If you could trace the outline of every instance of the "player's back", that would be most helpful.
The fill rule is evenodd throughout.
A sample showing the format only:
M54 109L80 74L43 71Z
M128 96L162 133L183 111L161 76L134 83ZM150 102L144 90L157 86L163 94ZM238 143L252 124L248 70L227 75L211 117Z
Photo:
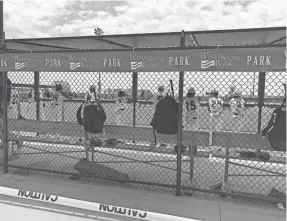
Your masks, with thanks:
M62 105L63 101L64 101L64 97L60 91L55 91L53 94L53 98L52 96L53 100L53 104L56 105Z
M223 100L221 98L215 97L211 97L213 98L209 98L208 103L209 108L210 112L210 113L215 114L219 114L223 112Z
M94 92L87 91L85 97L85 102L97 102L95 101L99 99L98 95Z
M10 107L10 108L14 108L15 106L15 109L20 101L20 95L18 90L12 90L11 92Z
M126 109L128 107L127 102L127 98L125 97L118 97L116 100L116 111L122 111Z
M200 105L199 100L197 98L193 97L189 97L185 98L183 105L183 112L187 115L195 117L197 116L198 109Z
M241 115L243 112L245 108L245 103L244 99L240 98L232 98L230 101L230 107L231 111L234 116Z
M28 94L28 99L29 103L34 101L34 90L30 90Z

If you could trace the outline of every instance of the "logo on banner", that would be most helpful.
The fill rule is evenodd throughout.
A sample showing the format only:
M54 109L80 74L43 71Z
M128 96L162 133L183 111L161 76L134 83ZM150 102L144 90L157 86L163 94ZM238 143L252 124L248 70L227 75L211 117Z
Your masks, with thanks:
M40 60L40 59L25 57L18 56L14 56L15 64L15 68L16 70L27 69L35 69L37 66L37 62L41 61Z
M238 56L230 56L223 53L219 51L214 52L202 51L204 52L200 52L201 58L201 69L206 69L212 67L231 67L232 65L232 61L235 60L240 60L240 57Z
M93 64L97 63L100 61L92 58L93 59L91 59L87 57L68 56L69 62L69 66L70 70L75 70L80 68L89 69L93 68Z
M158 64L163 62L164 60L164 58L163 57L149 56L138 56L135 54L130 54L131 65L131 69L134 70L138 69L139 68L154 68L158 66Z
M0 67L7 67L8 66L7 61L7 59L0 59Z
M81 65L81 62L70 62L70 69L73 70L81 67L82 66L84 65Z

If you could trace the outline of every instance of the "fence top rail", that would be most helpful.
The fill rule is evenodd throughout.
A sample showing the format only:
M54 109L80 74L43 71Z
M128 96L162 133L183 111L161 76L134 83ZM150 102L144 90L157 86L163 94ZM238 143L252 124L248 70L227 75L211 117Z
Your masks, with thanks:
M192 46L223 45L240 45L238 46L247 45L264 45L281 43L286 37L286 27L270 27L266 28L239 29L223 30L188 31L177 32L157 33L120 34L118 35L82 36L61 37L43 38L34 38L12 39L7 39L6 41L8 50L14 50L45 49L65 49L96 48L100 49L103 48L114 48L118 49L129 48L170 47L179 47L181 35L184 33L185 37L185 46Z
M117 52L115 51L122 52L127 52L156 51L171 51L175 50L175 51L180 49L181 51L186 50L209 50L216 49L214 50L223 49L257 49L280 48L285 48L286 50L286 43L281 43L283 44L258 44L248 45L220 45L222 44L216 45L194 46L187 46L184 48L180 48L179 46L159 47L154 47L142 48L138 47L130 48L99 48L95 49L91 48L71 49L26 49L22 50L18 49L13 49L15 50L8 49L4 52L0 50L0 55L3 54L22 54L31 53L35 54L52 53L61 53L84 52Z

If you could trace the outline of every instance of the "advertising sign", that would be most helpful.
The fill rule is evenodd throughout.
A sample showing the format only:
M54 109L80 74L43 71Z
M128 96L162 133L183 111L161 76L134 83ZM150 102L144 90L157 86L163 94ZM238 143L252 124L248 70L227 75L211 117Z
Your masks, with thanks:
M0 54L0 71L36 71L59 72L87 72L91 71L108 72L154 72L177 71L257 71L284 71L286 64L286 49L283 47L270 47L266 48L224 48L219 50L211 49L160 50L130 51L112 51L96 52L38 53L12 53Z

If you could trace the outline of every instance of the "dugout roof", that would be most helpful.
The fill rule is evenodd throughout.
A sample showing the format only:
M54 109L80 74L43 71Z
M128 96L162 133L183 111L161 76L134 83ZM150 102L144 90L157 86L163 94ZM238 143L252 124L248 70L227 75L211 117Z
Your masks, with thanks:
M112 49L147 48L179 47L180 43L180 38L181 32L171 32L169 33L157 33L135 34L116 35L88 36L63 37L41 38L8 39L6 39L6 48L8 52L17 51L46 50L56 50L101 49ZM187 47L214 46L238 46L257 45L286 44L286 27L274 27L270 28L244 29L223 30L205 31L185 31L185 43Z

